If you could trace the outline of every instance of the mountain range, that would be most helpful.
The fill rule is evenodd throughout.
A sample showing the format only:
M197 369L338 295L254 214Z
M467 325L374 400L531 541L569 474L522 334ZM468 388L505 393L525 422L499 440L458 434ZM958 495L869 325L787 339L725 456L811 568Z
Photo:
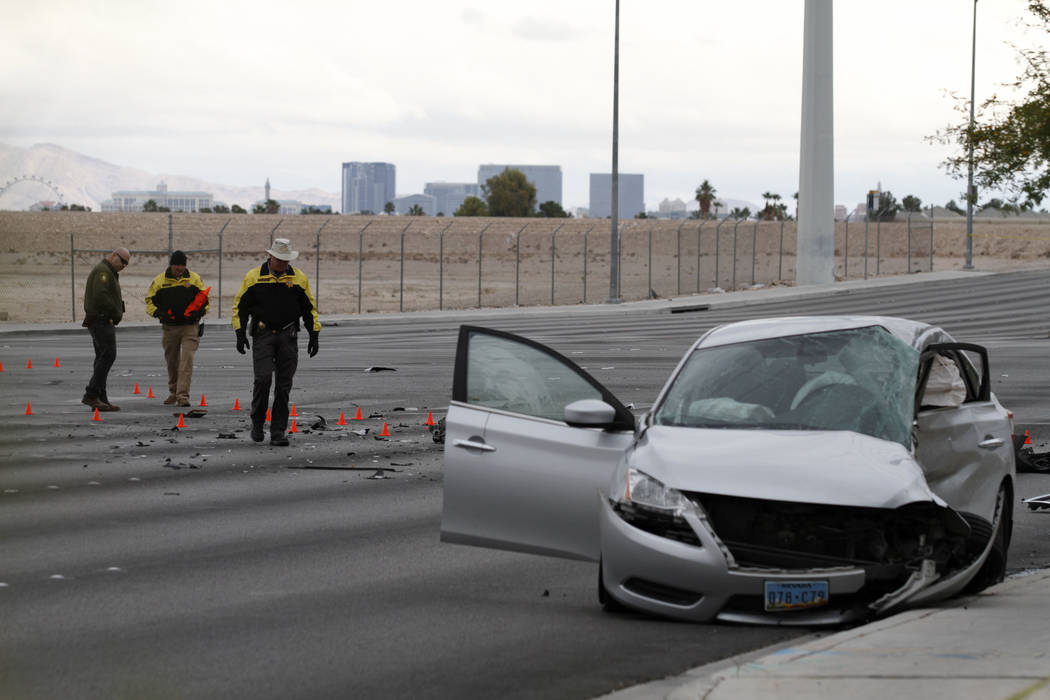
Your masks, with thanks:
M121 190L155 190L159 182L167 183L169 191L202 191L211 193L216 201L224 202L228 206L237 204L250 211L254 203L265 198L264 186L236 186L213 183L189 176L151 173L134 168L117 165L49 143L36 144L26 149L0 143L0 210L26 210L37 201L57 201L56 188L65 204L79 204L100 212L102 202L112 198L113 192ZM340 195L318 189L284 190L273 188L270 195L274 199L297 200L306 204L328 204L337 212L340 207ZM53 188L38 181L49 181ZM37 179L23 181L27 177Z

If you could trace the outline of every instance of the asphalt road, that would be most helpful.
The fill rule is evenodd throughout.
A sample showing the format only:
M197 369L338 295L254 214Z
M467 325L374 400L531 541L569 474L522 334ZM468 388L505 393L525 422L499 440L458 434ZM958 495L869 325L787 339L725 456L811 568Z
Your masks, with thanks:
M412 697L587 698L811 632L807 630L686 624L601 612L596 602L596 565L442 544L438 540L442 493L441 451L423 423L429 411L440 418L448 401L456 330L464 322L524 333L576 359L624 400L644 410L686 347L705 329L728 320L797 313L877 313L912 317L942 325L960 340L983 343L991 349L994 389L1038 447L1050 442L1049 273L1041 271L909 284L671 314L656 305L352 318L327 323L317 358L302 357L292 398L300 414L291 449L250 443L247 416L231 408L250 401L250 362L233 350L233 334L225 327L208 327L197 361L192 398L207 400L209 413L176 430L172 408L160 404L166 393L158 329L121 327L109 397L124 408L96 422L79 402L92 357L86 332L57 330L0 334L0 698ZM1018 508L1011 571L1050 565L1050 518ZM1020 475L1018 497L1050 492L1050 475ZM385 422L392 436L375 439ZM359 406L366 420L349 420ZM349 425L334 426L342 411Z

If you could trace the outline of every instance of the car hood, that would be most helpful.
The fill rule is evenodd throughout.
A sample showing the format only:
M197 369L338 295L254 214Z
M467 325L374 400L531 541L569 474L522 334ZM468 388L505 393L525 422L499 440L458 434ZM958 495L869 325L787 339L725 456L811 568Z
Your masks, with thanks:
M930 491L920 466L901 444L848 431L740 430L650 426L627 456L628 465L645 472L674 489L761 499L881 508L894 508L917 501L944 502Z

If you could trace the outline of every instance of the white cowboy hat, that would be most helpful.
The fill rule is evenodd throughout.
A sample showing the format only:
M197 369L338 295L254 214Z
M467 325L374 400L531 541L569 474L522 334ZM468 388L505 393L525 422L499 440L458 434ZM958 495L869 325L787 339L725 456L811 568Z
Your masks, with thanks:
M280 260L289 262L294 260L298 257L299 253L291 249L291 245L289 239L279 238L275 238L270 248L266 250L268 254Z

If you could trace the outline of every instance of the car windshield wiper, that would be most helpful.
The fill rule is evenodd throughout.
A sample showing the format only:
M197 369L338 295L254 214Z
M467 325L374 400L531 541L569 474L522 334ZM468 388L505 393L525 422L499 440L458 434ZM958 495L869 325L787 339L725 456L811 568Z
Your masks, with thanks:
M772 422L770 423L763 423L760 427L768 429L804 430L821 430L822 428L801 423L789 422Z

